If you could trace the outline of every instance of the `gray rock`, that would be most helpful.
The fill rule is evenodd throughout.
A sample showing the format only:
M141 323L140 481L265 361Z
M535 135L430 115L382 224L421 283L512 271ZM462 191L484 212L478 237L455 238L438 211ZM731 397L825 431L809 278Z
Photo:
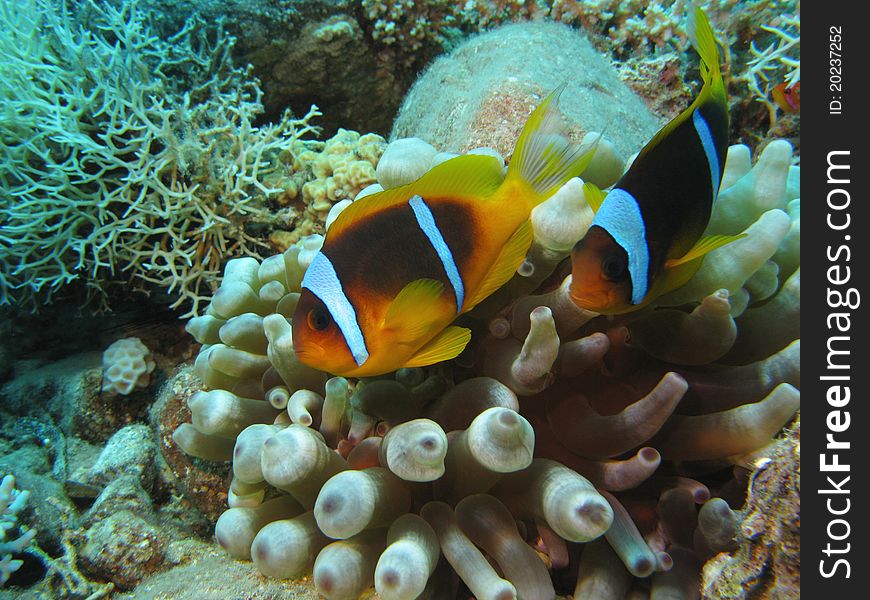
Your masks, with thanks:
M87 527L107 518L114 514L125 510L141 516L149 516L152 512L152 503L148 494L142 487L137 476L126 474L119 477L108 483L84 516L83 525Z
M45 364L34 362L17 364L15 377L0 387L0 406L14 416L23 416L54 424L66 437L77 436L89 442L103 443L116 431L126 424L144 418L151 398L147 393L138 393L122 399L101 394L101 353L84 353L74 355L62 360Z
M89 573L101 579L110 581L122 589L130 589L151 573L155 572L162 566L168 542L163 532L133 512L125 510L116 513L97 523L85 532L85 543L80 553L80 558Z
M98 370L101 358L97 352L77 355L55 362L44 364L35 361L23 362L16 366L16 373L14 378L0 388L0 396L4 410L19 416L29 416L39 419L49 418L67 434L72 430L76 415L76 407L86 403L90 393L87 382L88 370Z
M65 487L68 495L72 498L96 498L101 489L88 483L89 474L91 469L101 454L102 448L75 437L66 439L67 453L67 472Z
M5 381L12 375L14 362L11 349L4 346L0 346L0 383Z
M231 599L268 600L284 599L291 600L314 600L321 597L314 588L311 576L293 580L281 580L273 578L265 578L257 572L256 568L251 562L235 560L215 546L200 544L196 549L186 548L183 554L188 562L149 577L140 583L134 591L116 596L117 600L151 600L155 598L171 598L175 600L224 600ZM167 562L171 562L174 557L171 546L167 553ZM192 561L191 550L197 555Z
M661 124L634 93L618 79L617 73L607 58L596 51L582 33L565 25L549 22L511 24L470 38L448 54L438 58L416 82L406 97L394 124L391 138L420 137L443 151L463 152L475 147L491 146L506 156L511 153L522 126L533 108L549 93L562 84L567 84L560 98L560 109L579 132L603 131L624 159L638 151L655 133Z
M155 460L156 456L156 446L151 428L143 424L134 424L122 428L110 438L96 462L91 468L88 475L88 483L99 486L105 486L120 476L125 475L133 476L140 484L145 491L153 489L156 472Z
M37 529L36 543L45 550L60 549L64 531L69 528L76 512L76 508L70 501L65 493L63 484L52 477L49 462L48 449L33 445L26 445L4 456L0 456L0 474L12 473L15 477L16 488L30 491L30 500L19 520L29 526Z

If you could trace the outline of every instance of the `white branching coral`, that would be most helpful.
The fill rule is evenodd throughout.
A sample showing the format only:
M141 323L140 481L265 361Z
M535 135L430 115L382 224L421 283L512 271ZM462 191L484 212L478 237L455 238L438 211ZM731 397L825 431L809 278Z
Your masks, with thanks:
M769 25L760 28L775 35L775 39L763 49L758 48L753 40L750 49L753 58L748 62L746 72L739 78L746 83L751 94L769 109L771 127L776 123L777 113L777 106L771 99L771 93L774 86L781 80L790 88L800 81L800 14L783 16L777 26Z
M174 37L163 41L152 35L135 3L121 3L120 8L93 3L99 18L90 31L75 23L66 11L50 0L38 0L24 4L11 0L0 0L0 50L5 58L0 65L0 134L3 150L0 175L0 303L15 302L32 306L50 299L75 280L84 282L89 299L105 306L108 285L131 282L138 288L154 283L177 293L175 307L185 302L195 314L200 299L213 291L204 282L215 278L226 255L257 255L266 244L249 232L250 224L266 220L266 201L284 190L266 186L263 179L282 166L281 157L299 138L311 130L308 120L319 114L314 108L300 120L287 113L278 123L258 128L253 121L262 110L259 87L244 69L234 68L228 55L234 40L220 32L209 41L203 22L193 19Z
M15 489L15 480L13 475L6 475L0 482L0 586L6 583L11 575L23 565L22 560L12 560L12 553L20 553L28 547L36 534L36 529L31 529L23 532L15 539L7 540L7 533L17 527L18 515L25 506L29 497L29 492Z

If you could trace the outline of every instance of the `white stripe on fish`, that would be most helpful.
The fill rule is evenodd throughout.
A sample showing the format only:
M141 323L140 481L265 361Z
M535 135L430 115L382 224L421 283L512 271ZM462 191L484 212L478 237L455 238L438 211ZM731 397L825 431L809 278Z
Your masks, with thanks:
M364 337L358 322L355 310L345 294L340 281L333 265L327 256L322 252L318 252L303 276L302 287L308 289L324 303L343 335L357 366L361 366L365 363L369 356Z
M628 267L632 285L631 304L640 304L648 292L649 252L646 237L646 228L636 199L628 192L620 188L614 188L607 195L598 211L595 215L591 225L596 225L607 231L626 252L628 256Z
M461 311L464 300L464 286L452 253L444 239L431 211L419 195L415 195L409 201L419 226L429 240L437 254L446 272L448 278L454 289L457 306L457 314Z
M700 139L709 164L712 187L712 197L714 201L717 197L720 184L719 161L712 135L707 123L699 109L695 109L692 116L693 123Z

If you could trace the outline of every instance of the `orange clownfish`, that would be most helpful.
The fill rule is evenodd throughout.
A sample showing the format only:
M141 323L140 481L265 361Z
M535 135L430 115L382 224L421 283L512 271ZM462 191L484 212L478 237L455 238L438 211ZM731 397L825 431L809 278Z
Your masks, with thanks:
M506 175L496 157L479 155L463 155L439 164L414 183L360 198L343 210L329 228L323 246L304 274L301 297L292 319L294 349L300 362L323 371L350 377L374 376L405 367L424 366L456 357L470 340L470 330L450 324L508 281L522 262L532 241L530 210L584 170L595 150L580 152L567 141L560 117L557 90L548 96L530 116L517 143Z
M684 284L699 267L706 253L737 238L727 236L700 238L709 221L713 203L718 193L727 150L728 105L713 32L703 12L697 9L693 16L697 49L701 57L702 89L692 104L656 134L641 151L629 169L605 196L590 184L585 186L596 214L587 233L572 251L572 282L570 290L573 301L582 308L605 314L617 314L637 310L659 296Z
M771 93L773 99L780 108L785 112L789 114L795 114L800 112L800 81L799 81L790 86L784 82L776 86Z

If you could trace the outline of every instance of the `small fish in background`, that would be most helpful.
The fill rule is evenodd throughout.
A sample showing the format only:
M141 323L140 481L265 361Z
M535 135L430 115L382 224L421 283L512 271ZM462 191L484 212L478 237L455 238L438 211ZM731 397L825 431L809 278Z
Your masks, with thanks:
M548 96L530 116L517 143L506 175L495 156L462 155L436 166L415 182L358 199L341 212L328 231L322 248L303 276L302 293L292 320L294 349L301 363L333 374L351 377L374 376L405 367L424 366L456 357L470 341L470 329L449 325L508 281L522 262L533 239L529 218L532 208L554 194L565 182L581 173L591 160L595 148L582 152L568 142L557 107L560 88Z
M587 197L596 213L588 232L572 251L572 300L582 308L605 314L625 313L641 308L657 297L682 285L697 271L706 253L738 237L720 236L700 238L710 219L713 203L718 193L726 155L729 118L727 101L714 35L706 17L700 8L690 15L690 31L694 30L694 44L701 57L702 90L692 104L656 134L641 151L627 172L606 195L590 184L586 184Z
M772 90L771 95L775 103L787 114L796 114L800 112L800 81L798 81L790 86L785 82L779 84Z

